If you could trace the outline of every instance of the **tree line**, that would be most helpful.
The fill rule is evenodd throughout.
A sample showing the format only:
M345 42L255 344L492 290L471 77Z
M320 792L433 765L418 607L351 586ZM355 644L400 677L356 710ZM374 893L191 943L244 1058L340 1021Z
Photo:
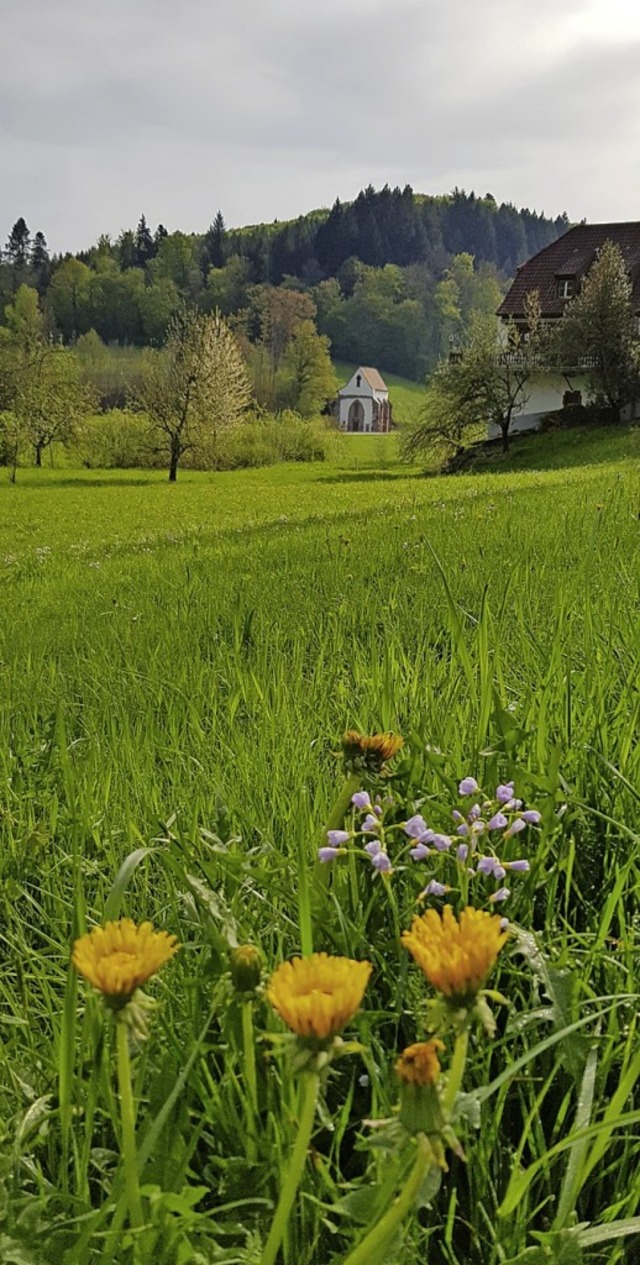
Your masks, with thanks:
M163 344L172 318L184 303L207 315L220 310L244 345L259 346L264 336L264 312L277 304L293 306L292 294L307 300L306 317L320 335L330 339L335 358L376 364L382 369L420 380L441 356L451 336L459 336L468 326L471 311L488 311L498 303L506 282L521 261L554 239L569 226L565 215L554 219L457 190L447 197L424 197L406 189L366 189L350 204L335 203L330 211L313 212L294 221L229 231L219 211L205 234L169 233L161 223L153 232L142 214L135 230L126 230L114 241L104 235L90 249L73 254L50 256L43 232L32 235L23 217L12 227L0 259L0 315L22 284L37 290L48 325L68 345L94 330L104 343L156 347ZM287 392L274 382L275 395ZM274 292L286 294L283 300L273 299Z

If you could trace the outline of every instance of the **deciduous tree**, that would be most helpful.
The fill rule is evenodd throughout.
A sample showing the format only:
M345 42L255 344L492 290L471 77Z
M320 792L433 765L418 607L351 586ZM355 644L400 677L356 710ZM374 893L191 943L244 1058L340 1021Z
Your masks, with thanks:
M631 300L632 290L621 251L612 241L605 241L585 278L581 290L569 303L557 331L559 354L563 363L576 367L586 363L592 394L604 401L615 418L619 420L622 409L640 394L640 366L637 322Z
M170 483L176 481L180 460L187 451L195 451L210 464L214 463L217 438L221 428L235 424L249 405L251 394L245 365L235 338L219 314L204 316L185 307L171 318L165 348L147 353L140 384L136 390L136 405L147 414L152 437L157 447L167 457Z

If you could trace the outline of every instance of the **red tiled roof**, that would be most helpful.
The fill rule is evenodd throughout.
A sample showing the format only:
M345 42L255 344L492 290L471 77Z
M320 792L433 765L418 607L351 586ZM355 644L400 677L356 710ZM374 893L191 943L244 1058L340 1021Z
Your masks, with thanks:
M524 299L528 292L539 291L543 317L562 316L568 302L557 296L557 279L568 277L582 278L594 261L598 250L606 240L611 240L619 247L633 283L632 298L635 313L640 313L640 222L578 225L570 229L553 243L539 252L519 268L514 281L498 310L498 316L524 317Z
M373 390L380 391L387 391L386 385L381 375L377 369L369 367L364 367L360 366L360 371L364 376Z

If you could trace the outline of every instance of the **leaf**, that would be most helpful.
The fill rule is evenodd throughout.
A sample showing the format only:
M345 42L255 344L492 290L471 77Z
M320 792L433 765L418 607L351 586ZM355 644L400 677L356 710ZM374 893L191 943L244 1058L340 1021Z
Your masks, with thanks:
M157 849L146 847L141 847L128 855L120 867L104 906L103 921L115 920L119 918L125 892L132 876L140 863Z
M217 893L203 880L194 875L186 873L184 879L200 910L204 912L212 923L217 934L221 936L227 947L232 949L238 947L238 931L236 921L224 897Z
M533 973L539 980L551 1004L548 1016L556 1030L571 1028L576 1020L578 979L572 972L553 966L540 948L533 934L520 928L514 928L513 937L515 951L524 957ZM568 1070L574 1080L579 1081L582 1077L589 1049L588 1044L584 1037L574 1031L562 1040L560 1049Z

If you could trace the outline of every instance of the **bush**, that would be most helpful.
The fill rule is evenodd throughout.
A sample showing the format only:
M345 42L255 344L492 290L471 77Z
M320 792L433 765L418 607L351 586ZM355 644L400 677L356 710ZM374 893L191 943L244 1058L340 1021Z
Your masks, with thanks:
M221 438L216 463L217 469L233 469L268 465L289 461L298 462L325 461L331 439L326 423L321 419L310 421L303 420L297 414L287 411L279 415L252 419L224 432Z
M82 423L75 445L75 449L82 464L88 468L112 468L153 467L160 464L154 453L150 442L146 417L142 414L122 409L112 409L104 413L91 415Z

